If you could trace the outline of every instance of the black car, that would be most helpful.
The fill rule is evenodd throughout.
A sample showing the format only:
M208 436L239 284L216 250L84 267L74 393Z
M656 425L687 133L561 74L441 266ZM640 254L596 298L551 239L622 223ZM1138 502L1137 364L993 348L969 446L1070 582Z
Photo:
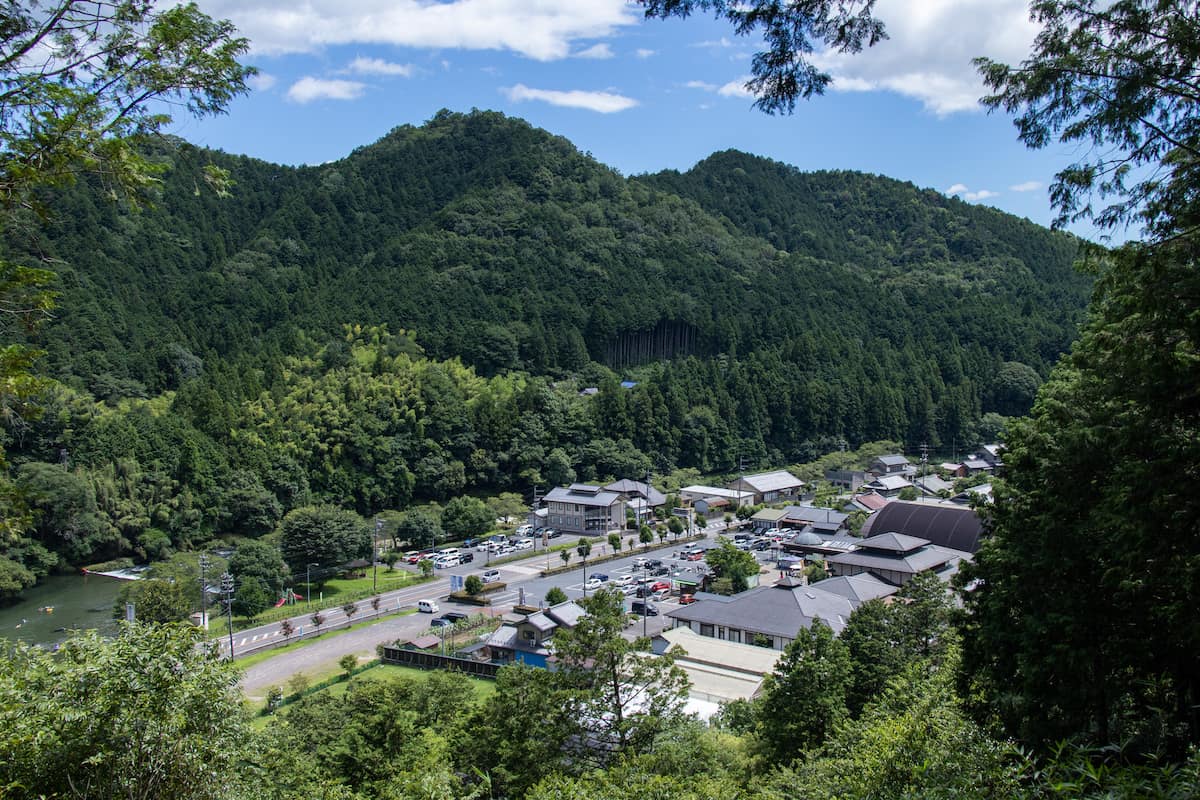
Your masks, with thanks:
M663 576L668 575L670 571L667 566L660 564L657 566L652 566L648 568L647 573L651 576Z
M474 553L470 551L465 551L460 554L460 564L466 563L473 562L474 558Z
M550 529L544 532L547 539L553 539L561 537L563 535L562 531L554 529Z
M451 611L443 614L442 617L453 624L466 620L470 617L468 614L461 612Z

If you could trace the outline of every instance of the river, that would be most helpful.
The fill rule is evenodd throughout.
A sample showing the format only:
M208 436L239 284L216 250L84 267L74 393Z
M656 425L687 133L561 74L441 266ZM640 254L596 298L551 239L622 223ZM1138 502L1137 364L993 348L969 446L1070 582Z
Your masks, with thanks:
M23 641L50 647L67 638L70 630L98 629L107 633L116 631L116 623L112 617L112 610L118 592L125 581L100 575L61 575L49 577L39 585L23 593L23 599L15 605L0 607L0 638Z

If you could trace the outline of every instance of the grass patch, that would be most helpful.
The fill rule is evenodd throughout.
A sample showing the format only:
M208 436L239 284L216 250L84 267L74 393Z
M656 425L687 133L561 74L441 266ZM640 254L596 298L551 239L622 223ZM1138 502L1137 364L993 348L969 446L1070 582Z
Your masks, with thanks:
M372 579L370 575L361 578L328 580L320 590L320 596L310 605L302 600L293 605L285 605L278 608L269 608L253 619L235 616L233 620L233 627L235 632L297 616L305 615L313 611L340 606L352 601L359 603L359 615L368 616L375 614L369 603L372 596L426 582L420 575L401 570L389 573L381 569L378 578L377 590L372 588ZM228 634L228 617L217 616L215 612L210 615L209 633L213 637ZM303 583L298 588L303 593Z

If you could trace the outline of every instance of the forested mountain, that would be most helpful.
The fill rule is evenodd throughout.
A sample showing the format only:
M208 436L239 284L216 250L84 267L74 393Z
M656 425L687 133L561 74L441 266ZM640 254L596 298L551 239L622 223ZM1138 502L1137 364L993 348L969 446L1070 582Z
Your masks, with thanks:
M48 262L60 276L57 317L37 331L43 371L64 385L45 398L42 418L8 430L15 475L43 514L31 537L74 563L124 552L188 546L215 533L262 534L288 509L313 499L369 512L485 489L531 490L536 485L691 467L707 472L807 460L837 445L885 439L963 449L994 433L998 414L1024 413L1048 364L1069 345L1085 303L1089 283L1070 269L1078 242L1014 218L887 179L850 173L808 174L742 153L720 153L689 172L626 179L548 133L497 113L440 114L421 127L406 126L332 164L292 169L167 141L153 153L164 166L156 202L137 211L111 202L98 182L82 183L55 198L53 219L6 228L6 248L14 260ZM225 167L235 183L227 197L206 188L204 166Z
M688 173L627 180L578 152L566 141L496 113L442 114L420 128L405 126L338 162L299 170L180 146L162 154L168 168L157 207L131 215L87 185L69 194L38 248L57 258L64 288L58 322L44 331L53 372L106 394L131 379L153 394L178 383L169 368L183 351L241 357L275 347L294 353L297 331L328 340L347 322L415 330L429 354L439 358L458 356L487 374L516 367L537 374L566 374L594 360L617 368L675 355L736 357L795 345L840 359L834 340L858 340L881 356L916 348L937 359L978 344L988 358L1027 363L1040 372L1071 340L1087 284L1070 270L1076 242L1013 217L882 178L853 173L803 174L783 165L733 152L715 155ZM199 190L201 161L228 167L237 184L228 198Z

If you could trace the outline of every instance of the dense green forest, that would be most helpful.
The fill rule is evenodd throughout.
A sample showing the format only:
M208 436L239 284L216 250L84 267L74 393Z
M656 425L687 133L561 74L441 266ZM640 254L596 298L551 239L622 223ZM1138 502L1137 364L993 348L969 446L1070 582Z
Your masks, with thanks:
M15 591L48 568L132 554L152 558L224 534L262 536L288 511L309 502L329 502L366 514L487 490L531 491L564 482L694 468L706 473L806 461L840 445L885 439L962 450L994 435L1004 416L1026 412L1042 376L1075 335L1089 281L1071 270L1077 242L1014 218L881 177L844 173L809 175L740 152L716 155L686 175L626 179L576 151L569 142L497 113L442 114L420 127L403 127L336 163L298 170L163 141L147 156L164 170L153 203L135 209L111 201L94 180L60 191L48 222L23 217L5 231L9 257L52 264L57 275L57 311L30 341L45 352L38 369L56 380L40 397L40 416L9 419L6 448L17 483L39 515L7 555L5 593ZM226 196L206 189L206 168L226 168L233 184Z
M555 141L493 114L447 115L387 139L400 150L424 139L430 160L458 147L464 170L430 180L394 237L351 241L372 212L340 191L370 184L347 165L274 172L287 191L262 193L263 218L221 219L255 194L221 196L261 166L172 144L146 156L144 136L165 123L142 106L149 99L177 98L197 113L215 113L246 88L245 41L192 6L69 3L7 6L0 55L0 220L8 248L0 259L0 405L5 423L0 482L0 591L11 593L56 563L135 549L154 557L224 532L252 537L279 530L284 552L326 529L338 553L368 535L354 512L476 489L683 464L720 470L734 456L774 462L868 429L965 441L1027 408L1083 283L1051 260L1021 261L1028 249L986 232L1021 224L977 220L978 245L963 245L942 213L889 207L926 236L933 259L897 268L908 247L879 222L888 255L818 244L828 212L808 214L794 203L803 193L837 205L824 180L734 154L716 157L688 175L598 179L565 203L552 189L533 201L575 222L573 245L543 265L564 229L539 228L542 244L513 248L528 185L507 173L518 162L456 131L493 125L527 141ZM556 671L506 667L483 698L458 674L352 683L346 692L293 697L290 712L252 733L233 665L191 626L137 622L113 637L75 635L56 653L16 644L0 660L0 789L4 797L447 798L778 800L785 798L1192 798L1200 794L1200 639L1194 613L1200 590L1200 513L1190 481L1200 460L1199 143L1195 82L1200 16L1172 0L1033 0L1041 31L1020 68L980 58L989 106L1015 115L1020 138L1034 148L1056 140L1079 158L1056 176L1050 195L1063 220L1142 224L1146 239L1093 257L1097 281L1078 342L1054 365L1028 416L1007 424L1005 466L978 553L957 578L955 599L929 574L910 581L894 603L863 602L838 637L820 621L798 632L755 699L726 704L708 726L683 712L686 683L673 663L626 639L623 595L604 589L587 598L579 626L555 634ZM761 108L788 111L831 79L808 61L815 43L852 53L884 35L868 4L640 0L649 17L709 12L767 40L751 63ZM969 326L954 311L974 301L972 264L996 259L1063 289L999 291L1008 278L987 279L997 317ZM361 287L377 253L399 240L387 263L409 282L386 284L403 298L455 298L465 304L368 315L408 303ZM559 270L558 295L530 283L509 297L485 255ZM155 173L182 192L135 216L96 199L137 193ZM648 246L618 207L674 237L651 259L616 257L626 242ZM807 287L808 329L780 334L788 295L752 296ZM27 264L60 268L60 319L34 338L52 276ZM171 206L212 207L213 236L199 243ZM239 556L271 555L256 566L283 572L271 541L243 542ZM866 408L863 388L877 373L896 402ZM499 513L458 495L442 519ZM23 55L52 38L60 56L31 64ZM54 215L49 232L34 217L61 204L89 222ZM105 186L70 188L77 168L105 176ZM771 200L750 214L730 202L742 191ZM40 362L12 330L19 322L48 353ZM745 188L774 172L794 191ZM629 300L607 281L620 285L662 293ZM316 244L349 233L336 256ZM590 164L562 145L563 164ZM180 48L140 49L167 37ZM545 339L520 328L541 320ZM934 198L952 216L962 204ZM61 382L35 376L41 363Z

